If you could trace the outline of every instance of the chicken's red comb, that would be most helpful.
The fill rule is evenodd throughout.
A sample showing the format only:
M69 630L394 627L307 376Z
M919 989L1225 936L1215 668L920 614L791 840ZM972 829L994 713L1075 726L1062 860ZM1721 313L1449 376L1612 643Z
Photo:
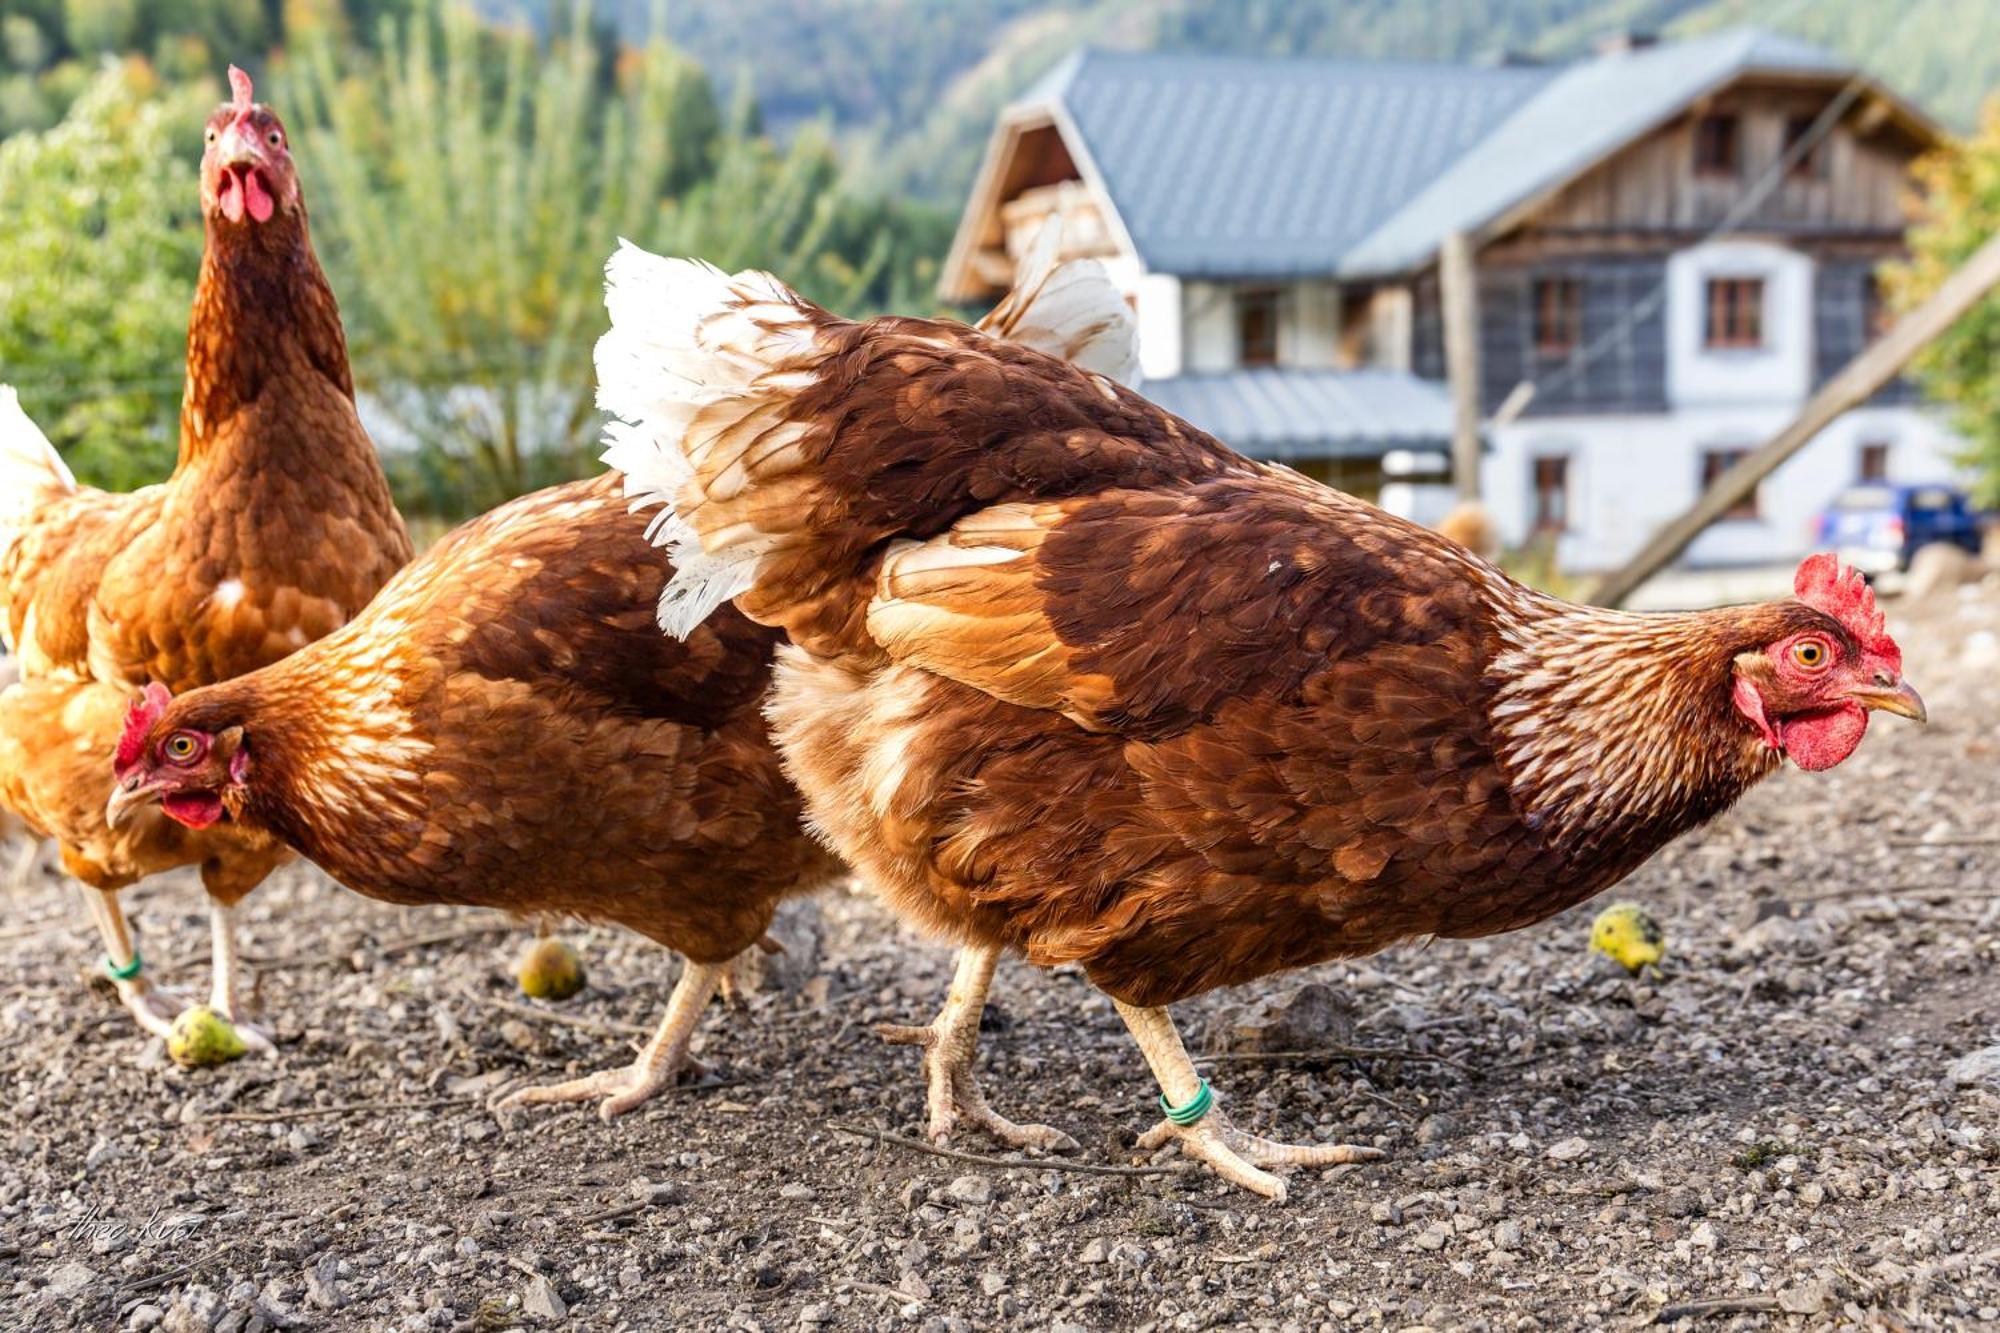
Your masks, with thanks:
M1900 648L1886 631L1884 613L1877 608L1873 590L1861 573L1851 567L1843 566L1835 554L1821 553L1806 557L1795 574L1795 593L1800 600L1838 621L1865 651L1900 660Z
M228 75L233 95L235 109L241 112L250 110L254 100L254 91L251 77L242 69L232 64L229 68Z
M147 736L172 701L172 694L165 685L155 682L147 685L142 693L131 701L115 753L114 770L121 773L141 757Z

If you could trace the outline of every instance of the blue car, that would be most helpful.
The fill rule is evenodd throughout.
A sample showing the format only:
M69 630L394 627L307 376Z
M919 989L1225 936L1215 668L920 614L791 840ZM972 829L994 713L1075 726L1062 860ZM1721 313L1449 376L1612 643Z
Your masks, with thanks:
M1839 494L1819 518L1816 536L1818 546L1835 550L1843 560L1868 575L1907 569L1916 550L1937 542L1955 545L1975 554L1980 551L1982 518L1963 489L1940 483L1910 485L1879 481L1854 484Z

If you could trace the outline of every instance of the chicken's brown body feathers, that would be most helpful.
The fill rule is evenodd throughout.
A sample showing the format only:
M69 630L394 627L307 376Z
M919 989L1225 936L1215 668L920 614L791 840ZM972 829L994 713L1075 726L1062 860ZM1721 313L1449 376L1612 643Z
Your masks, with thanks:
M238 815L245 825L271 829L352 889L390 902L468 904L616 921L704 962L721 962L758 940L783 895L818 886L836 865L800 828L798 796L783 777L760 710L776 634L733 612L717 616L685 645L662 637L652 623L652 602L670 569L608 476L528 495L460 528L405 571L350 626L275 666L176 701L177 725L245 727L250 794Z

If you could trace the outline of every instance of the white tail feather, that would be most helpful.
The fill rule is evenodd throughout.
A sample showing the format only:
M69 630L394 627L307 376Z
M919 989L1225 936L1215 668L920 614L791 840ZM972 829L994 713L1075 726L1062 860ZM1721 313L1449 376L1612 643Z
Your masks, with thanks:
M1135 315L1104 265L1091 258L1058 264L1064 219L1057 214L1047 220L1017 264L1015 287L977 324L981 331L1048 354L1136 389L1140 383Z
M793 293L769 274L748 271L730 276L699 260L663 258L623 240L606 267L606 300L612 326L595 347L599 406L619 420L609 427L603 462L625 476L625 490L635 509L659 503L667 506L650 529L654 542L670 548L676 571L658 604L661 627L683 639L720 605L753 586L761 545L749 540L709 556L683 511L700 500L688 487L726 433L704 427L698 419L705 407L785 385L774 373L811 347L811 327Z
M726 526L710 518L706 547L691 518L706 500L730 502L760 478L764 485L796 467L805 426L785 419L783 401L815 381L817 324L802 300L769 274L751 271L729 275L699 260L663 258L623 240L606 266L606 300L612 327L597 343L598 405L615 419L607 430L603 462L623 474L633 509L664 505L648 532L655 543L669 548L676 572L659 599L659 621L665 632L683 639L722 603L753 588L761 559L784 538L745 521ZM1061 232L1051 223L1023 263L1024 281L981 325L982 329L1122 382L1136 382L1136 328L1130 309L1102 265L1090 260L1055 265Z
M19 530L47 501L76 492L77 487L73 475L49 441L21 407L15 389L0 384L0 553L7 551Z

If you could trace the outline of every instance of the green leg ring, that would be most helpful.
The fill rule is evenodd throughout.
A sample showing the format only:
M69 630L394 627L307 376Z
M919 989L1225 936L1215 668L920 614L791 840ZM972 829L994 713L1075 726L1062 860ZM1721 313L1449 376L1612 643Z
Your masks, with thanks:
M1199 1091L1184 1106L1176 1107L1170 1103L1164 1093L1159 1096L1160 1107L1167 1118L1176 1125L1190 1126L1201 1120L1214 1106L1214 1094L1208 1081L1204 1078L1200 1083Z

